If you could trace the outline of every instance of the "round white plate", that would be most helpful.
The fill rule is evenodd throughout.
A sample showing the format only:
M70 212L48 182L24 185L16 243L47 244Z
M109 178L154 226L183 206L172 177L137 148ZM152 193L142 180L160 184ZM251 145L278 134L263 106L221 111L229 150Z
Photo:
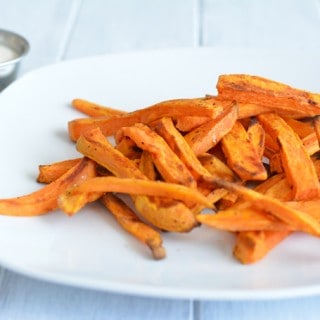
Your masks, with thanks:
M102 207L92 204L71 218L59 211L41 217L23 218L0 216L0 264L23 274L48 281L116 292L159 297L213 299L244 299L277 298L320 293L320 240L303 234L296 234L285 240L262 261L251 266L243 266L232 257L233 234L216 231L203 226L187 234L164 233L164 244L167 250L167 258L161 261L152 260L149 250L123 231ZM83 98L113 107L129 110L147 106L159 101L172 98L195 97L216 93L215 87L218 75L224 73L246 73L264 76L301 88L320 92L320 61L317 54L290 52L261 52L257 51L208 49L179 49L159 52L145 52L94 57L66 62L39 69L24 76L0 94L0 143L1 147L0 184L0 198L12 197L28 193L41 187L35 181L38 165L79 156L67 135L67 121L83 115L70 108L70 101L77 97Z

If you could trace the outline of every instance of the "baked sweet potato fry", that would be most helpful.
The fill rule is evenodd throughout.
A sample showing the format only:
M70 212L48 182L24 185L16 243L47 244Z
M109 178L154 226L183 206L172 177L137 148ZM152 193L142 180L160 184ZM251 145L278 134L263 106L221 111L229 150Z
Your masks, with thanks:
M289 182L292 186L293 190L293 199L300 200L309 200L320 196L320 187L318 178L313 164L301 140L288 124L278 115L274 113L269 113L267 114L259 115L258 119L264 128L272 138L278 141L280 148L280 154L282 166Z
M37 182L42 183L50 183L57 179L70 169L80 162L82 158L79 158L75 159L69 159L49 164L45 165L39 165L38 170L39 168L39 173L37 177Z
M265 211L271 214L282 221L286 223L294 229L297 230L303 231L310 234L320 236L320 223L315 219L307 213L290 207L284 203L275 198L269 197L271 196L261 194L251 189L244 187L234 183L228 182L220 179L215 179L211 181L218 186L226 189L230 191L238 194L239 196L252 203L252 206Z
M313 133L314 133L314 126L313 121L309 120L299 120L291 118L285 117L283 117L284 121L289 125L298 136L302 139L307 136Z
M189 145L184 138L180 133L175 127L171 118L167 117L163 117L156 123L154 128L156 132L164 138L167 143L173 151L182 161L186 166L192 174L196 180L200 179L203 176L210 176L209 171L203 167L201 163Z
M41 215L58 208L58 197L69 188L95 176L96 174L96 164L88 158L83 158L80 162L54 181L40 189L27 195L21 196L16 198L0 199L0 214L15 216L32 216Z
M257 210L256 208L252 207L250 203L244 202L239 205L235 205L225 210L220 211L215 214L203 214L197 215L197 219L200 223L205 224L211 227L228 231L236 232L243 231L255 231L272 230L276 231L281 230L292 230L289 225L283 222L262 210Z
M178 130L182 132L188 132L211 120L212 119L208 117L196 116L179 116L174 119L175 121L175 125Z
M245 129L239 121L236 121L231 131L224 135L221 141L222 145L222 149L226 157L229 166L243 181L254 180L265 180L267 177L267 172L263 164L260 156L257 151L256 146L252 144Z
M162 137L145 125L141 123L136 123L134 126L124 127L121 130L125 136L130 137L136 143L138 147L149 152L157 169L165 181L190 186L196 188L196 181L184 163L180 159L176 153L171 149Z
M207 122L186 134L184 137L186 141L190 146L193 151L196 155L199 155L206 152L215 146L223 137L227 133L231 130L238 117L238 109L236 105L232 105L231 107L225 110L222 114L208 122Z
M162 230L177 232L188 232L198 225L193 213L184 203L170 199L160 199L156 197L149 197L145 195L134 196L133 202L136 208L143 218L154 226ZM106 139L99 128L93 128L92 130L84 132L77 142L77 147L78 151L92 159L110 171L117 177L143 179L148 179L139 169L136 165L113 147Z
M320 151L318 138L315 131L306 136L301 139L304 147L305 148L307 153L309 156L313 155L319 151L319 149Z
M311 93L306 91L297 89L285 84L267 79L262 77L243 74L231 74L227 75L220 75L217 84L218 96L220 99L235 100L240 103L250 103L259 105L270 108L274 112L287 117L302 118L320 115L320 94Z
M150 154L148 151L143 151L140 158L139 164L139 168L146 177L150 180L158 180L158 174L156 170Z
M318 144L319 146L320 144L320 116L315 116L317 117L314 117L313 121L315 134L317 138Z
M76 141L80 136L82 132L95 127L99 127L105 136L110 136L123 127L134 125L136 123L141 123L148 124L155 120L165 116L173 117L185 115L194 116L202 115L213 119L223 112L226 108L230 106L230 102L226 101L220 101L213 99L196 98L198 99L181 99L165 101L149 107L131 112L126 114L109 117L99 118L90 118L76 119L69 122L68 125L69 135L71 140Z
M244 119L248 119L252 117L256 116L260 114L270 112L270 108L263 106L259 104L253 103L239 102L241 101L237 100L238 112L238 119L240 120ZM221 99L224 99L222 95Z
M81 209L83 205L83 201L74 201L79 198L82 199L84 194L101 193L114 192L132 195L143 195L169 198L185 202L203 205L208 208L212 208L212 204L207 199L207 198L198 191L185 186L166 182L129 178L121 178L110 176L106 177L98 177L87 180L77 186L72 187L60 196L59 201L59 207L70 216Z
M205 153L200 155L199 154L198 158L203 167L214 177L224 179L230 181L234 181L238 180L238 178L235 174L227 165L227 164L214 155L209 153Z
M78 98L74 99L73 99L71 103L73 107L74 108L90 117L103 117L103 116L107 117L124 114L127 112L120 110L100 105L90 101Z
M293 228L287 224L263 210L255 208L250 201L241 200L237 202L225 209L220 210L215 214L208 214L196 216L199 222L209 225L209 226L236 232L241 231L286 230L288 229L293 230ZM261 193L283 201L287 201L291 199L291 190L289 185L283 174L278 174L259 184L254 190Z
M142 151L141 149L137 147L136 143L131 139L128 137L123 137L118 141L116 141L116 143L115 148L119 151L125 156L131 160L139 159L141 157Z
M247 130L248 139L249 139L254 148L255 148L256 152L260 158L261 159L262 158L264 153L265 139L265 132L263 128L260 124L256 122L250 125L249 126Z
M135 164L131 160L126 157L119 151L114 148L111 144L104 136L99 128L92 128L94 129L85 132L78 140L76 146L77 150L84 155L92 159L118 177L143 179L147 179L146 178Z
M246 264L254 263L264 258L266 254L270 252L273 248L293 232L289 230L284 230L282 231L249 231L241 232L237 233L236 238L236 242L233 253L234 255L241 263Z
M100 199L103 204L116 219L121 226L128 232L140 241L145 244L151 249L153 257L158 260L166 257L166 251L162 244L162 238L160 233L139 219L137 216L124 202L114 195L110 193L107 193Z

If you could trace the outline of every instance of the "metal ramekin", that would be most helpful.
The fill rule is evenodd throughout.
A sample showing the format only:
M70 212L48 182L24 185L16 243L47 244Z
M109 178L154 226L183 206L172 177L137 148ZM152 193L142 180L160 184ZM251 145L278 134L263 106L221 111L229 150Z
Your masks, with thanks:
M16 79L22 58L26 55L29 50L29 44L27 40L23 37L13 32L1 29L0 30L0 45L6 47L14 52L15 56L11 59L0 63L0 91L1 91Z

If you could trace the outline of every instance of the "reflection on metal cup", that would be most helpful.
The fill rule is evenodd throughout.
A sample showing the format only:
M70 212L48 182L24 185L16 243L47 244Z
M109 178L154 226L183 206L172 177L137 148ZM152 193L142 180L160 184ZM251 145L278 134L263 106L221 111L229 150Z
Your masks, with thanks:
M27 40L21 36L13 32L5 30L0 29L0 92L16 79L22 58L26 55L29 50L29 44Z

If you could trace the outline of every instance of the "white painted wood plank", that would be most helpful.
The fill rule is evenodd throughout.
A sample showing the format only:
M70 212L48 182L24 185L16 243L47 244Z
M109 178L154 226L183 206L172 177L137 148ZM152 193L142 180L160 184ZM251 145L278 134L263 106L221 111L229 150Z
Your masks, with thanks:
M243 0L239 1L235 0L228 1L214 0L202 0L203 4L202 16L203 20L203 26L202 43L206 46L248 47L263 48L289 48L303 50L309 50L320 49L320 42L318 41L320 32L320 21L319 0L262 0L258 1L254 0Z
M197 311L197 318L203 320L226 320L224 319L233 320L270 320L268 319L277 320L285 320L283 319L297 320L306 319L311 320L315 320L319 319L320 307L320 296L314 296L316 297L278 300L259 301L238 301L222 302L224 301L202 303L200 307Z
M22 0L0 0L0 28L10 30L18 33L25 37L29 42L31 47L30 51L24 60L21 66L21 73L56 61L60 50L60 45L64 35L73 1L55 0L30 0L26 1Z
M145 49L155 49L171 47L192 46L194 37L193 30L193 17L195 0L138 0L134 1L128 0L83 0L80 12L70 44L67 53L66 57L69 58L114 52L120 52Z
M3 283L0 289L0 319L20 320L78 320L85 319L96 320L106 319L119 320L128 319L133 320L137 319L168 320L182 320L191 319L189 316L189 301L148 298L125 295L114 294L59 285L40 281L27 278L12 272L6 271Z

